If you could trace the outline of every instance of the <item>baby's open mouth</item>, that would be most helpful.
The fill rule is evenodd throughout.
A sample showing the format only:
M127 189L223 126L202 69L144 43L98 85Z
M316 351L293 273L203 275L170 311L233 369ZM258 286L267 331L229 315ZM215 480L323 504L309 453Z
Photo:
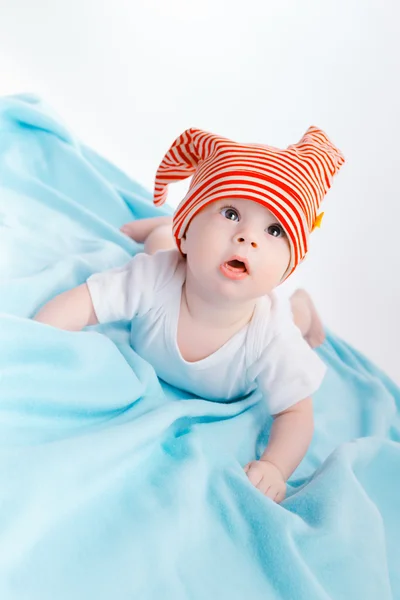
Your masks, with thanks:
M237 272L247 272L247 270L245 264L241 261L235 259L224 263L225 267L232 271Z

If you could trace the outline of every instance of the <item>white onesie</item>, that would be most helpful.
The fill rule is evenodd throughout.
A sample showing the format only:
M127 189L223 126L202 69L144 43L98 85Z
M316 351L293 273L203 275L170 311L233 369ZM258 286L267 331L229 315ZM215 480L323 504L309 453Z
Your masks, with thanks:
M272 415L280 412L301 400L312 395L319 387L327 369L324 364L303 338L300 331L294 324L288 300L280 298L275 292L258 300L251 321L214 353L196 362L187 362L182 358L177 343L177 329L183 283L185 279L186 261L177 250L167 250L151 255L140 253L136 255L124 266L93 275L87 281L97 318L100 323L122 320L131 321L131 344L135 351L153 366L158 376L168 383L205 399L219 401L227 401L242 397L259 387Z

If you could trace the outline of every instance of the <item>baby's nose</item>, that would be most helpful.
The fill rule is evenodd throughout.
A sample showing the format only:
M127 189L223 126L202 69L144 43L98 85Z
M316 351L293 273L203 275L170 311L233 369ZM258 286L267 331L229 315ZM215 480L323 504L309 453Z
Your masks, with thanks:
M250 245L254 248L257 248L258 246L255 236L240 234L236 236L236 241L241 244L246 244L246 243Z

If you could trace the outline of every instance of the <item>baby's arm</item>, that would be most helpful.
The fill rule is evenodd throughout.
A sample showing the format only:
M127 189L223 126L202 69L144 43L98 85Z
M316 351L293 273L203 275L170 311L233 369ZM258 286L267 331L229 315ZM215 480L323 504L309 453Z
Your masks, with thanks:
M245 470L251 482L266 495L277 502L281 502L285 498L287 480L303 459L311 442L314 428L312 401L311 396L297 403L286 410L274 416L274 421L272 426L268 445L259 461L254 461L245 466Z
M81 331L85 326L95 325L98 323L89 291L86 282L72 289L60 294L44 305L34 317L34 320L62 329L73 331Z
M274 416L274 421L271 430L269 442L266 449L262 455L261 460L269 462L276 466L282 474L286 481L297 467L305 455L312 439L314 427L312 400L310 397L297 403L286 410Z
M87 326L122 321L131 321L136 315L145 314L152 306L156 289L163 287L172 277L177 267L180 254L175 252L159 252L151 256L144 253L138 253L124 265L91 275L85 283L61 294L50 301L34 316L35 320L63 329L74 331L79 331Z

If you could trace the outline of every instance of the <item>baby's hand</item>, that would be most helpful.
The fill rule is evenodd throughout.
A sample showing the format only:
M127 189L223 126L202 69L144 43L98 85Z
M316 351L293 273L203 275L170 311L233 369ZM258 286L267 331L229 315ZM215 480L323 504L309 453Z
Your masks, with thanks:
M286 483L279 469L273 464L267 461L258 460L248 463L244 468L244 469L251 483L265 495L279 504L285 497L286 491Z

